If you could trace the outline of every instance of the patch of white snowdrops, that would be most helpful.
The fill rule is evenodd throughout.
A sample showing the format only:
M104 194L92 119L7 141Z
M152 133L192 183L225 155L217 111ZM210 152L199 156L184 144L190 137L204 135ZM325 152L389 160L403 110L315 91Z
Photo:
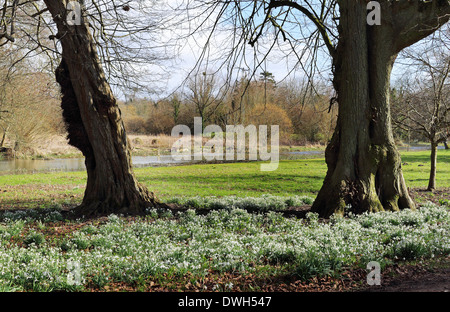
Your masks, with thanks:
M365 267L369 261L378 261L382 266L397 260L406 260L450 254L450 207L427 204L415 211L385 212L332 218L326 222L321 222L316 214L308 213L306 219L287 218L271 210L304 203L311 199L305 198L277 198L272 195L261 199L216 198L204 199L196 198L172 200L172 202L190 202L192 206L212 208L207 214L199 215L192 209L175 215L169 210L148 209L148 215L131 221L116 215L110 215L106 223L97 226L87 225L64 237L48 238L38 231L63 218L58 211L39 212L35 211L0 213L0 291L30 290L42 291L83 289L90 282L100 287L113 281L131 283L164 274L180 276L189 273L200 278L212 272L237 272L241 274L252 273L263 267L278 266L305 280L315 275L333 274L345 267ZM31 222L35 222L39 219L37 226L22 237L24 228ZM260 203L261 212L251 213L242 208L257 207ZM23 238L23 244L12 243Z

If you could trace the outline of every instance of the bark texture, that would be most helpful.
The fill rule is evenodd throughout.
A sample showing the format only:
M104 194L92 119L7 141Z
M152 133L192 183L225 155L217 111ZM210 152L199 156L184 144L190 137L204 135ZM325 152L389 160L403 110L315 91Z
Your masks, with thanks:
M437 2L425 4L420 1L382 1L381 26L369 26L367 22L366 2L362 1L339 1L340 11L339 40L334 59L334 86L338 96L339 112L336 129L325 153L328 170L322 187L312 207L312 211L317 212L322 217L328 217L334 213L343 214L348 206L353 213L372 212L387 210L394 211L406 208L415 208L415 204L410 197L402 174L401 159L392 135L389 98L390 74L398 52L405 47L419 40L434 31L445 22L445 18L440 18L448 11L449 1Z
M132 169L131 154L119 108L105 77L96 49L97 48L91 35L88 26L84 21L81 25L73 26L67 24L66 17L65 3L61 0L44 0L57 25L62 48L62 60L55 74L58 82L61 87L63 116L67 126L69 143L81 150L84 156L87 170L87 184L82 204L76 208L77 214L85 216L112 213L123 213L138 214L143 212L145 208L158 206L158 202L154 195L137 182Z
M430 165L430 172L429 181L427 189L428 191L432 191L435 190L436 186L436 179L437 159L437 150L438 144L432 141L431 146Z

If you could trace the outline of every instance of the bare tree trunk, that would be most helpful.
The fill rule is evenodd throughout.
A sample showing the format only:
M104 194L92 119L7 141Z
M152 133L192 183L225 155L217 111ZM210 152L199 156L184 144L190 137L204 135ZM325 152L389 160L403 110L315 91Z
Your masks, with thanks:
M437 156L437 150L438 144L434 142L431 142L431 153L430 157L431 163L430 161L431 166L430 171L429 181L427 190L429 191L433 191L436 187L436 176Z
M416 208L408 192L402 172L400 155L395 145L392 132L389 98L390 75L397 54L403 49L431 34L449 19L450 5L449 1L379 1L381 9L381 25L369 26L367 22L367 10L365 1L339 1L340 18L339 33L339 40L333 60L334 70L334 86L338 96L339 111L336 129L325 153L328 169L323 185L312 207L321 217L328 217L334 213L343 214L346 207L350 205L353 213L387 210L394 211L406 208Z
M398 210L402 208L414 208L414 204L408 193L402 173L400 156L396 148L392 134L389 101L389 88L390 74L396 55L387 43L394 34L381 26L368 29L366 18L367 14L365 6L355 1L346 1L341 4L341 23L341 37L346 39L340 40L334 62L335 71L334 85L338 95L339 111L337 125L331 141L326 150L327 174L322 187L312 207L321 217L328 217L334 213L342 214L349 204L354 213L361 213L367 211Z
M62 102L63 115L67 126L69 143L81 150L85 157L87 172L87 184L82 204L76 210L77 214L86 216L98 214L117 213L130 213L135 214L142 213L146 207L159 205L155 196L144 187L138 183L132 170L131 154L120 111L102 69L93 39L86 23L76 26L68 26L65 20L66 13L64 4L62 0L44 0L58 27L58 36L61 41L63 51L61 63L55 74L63 95Z

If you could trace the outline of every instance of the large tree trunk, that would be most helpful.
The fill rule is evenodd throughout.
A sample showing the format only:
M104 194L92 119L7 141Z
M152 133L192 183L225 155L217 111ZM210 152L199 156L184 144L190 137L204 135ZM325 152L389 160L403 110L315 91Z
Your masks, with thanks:
M435 24L425 31L415 28L430 16L436 18L435 6L423 7L421 3L401 1L397 3L382 2L382 24L378 26L368 26L367 21L366 1L340 1L340 36L334 59L334 86L338 96L339 112L336 129L325 153L328 170L322 187L312 207L312 211L317 212L322 217L328 217L334 213L343 214L346 207L351 206L352 212L357 213L387 210L394 211L405 208L414 208L415 204L410 197L403 177L400 156L394 142L391 126L389 99L390 76L392 67L398 52L405 47L419 40L439 27ZM413 29L418 33L410 33L408 28ZM448 3L443 5L448 9Z
M430 162L431 166L430 171L429 181L427 190L429 191L433 191L436 187L436 175L437 155L437 150L438 144L432 141L431 145L431 149Z
M130 213L135 214L142 213L146 207L158 205L154 195L136 181L132 168L130 150L120 112L115 98L106 79L98 57L95 44L87 26L84 22L77 26L68 26L65 20L66 13L64 4L62 0L44 0L58 27L58 33L62 46L62 61L56 72L56 78L61 87L63 116L66 122L68 133L69 143L81 150L84 155L87 172L87 184L82 204L76 208L77 215L91 215L113 213Z

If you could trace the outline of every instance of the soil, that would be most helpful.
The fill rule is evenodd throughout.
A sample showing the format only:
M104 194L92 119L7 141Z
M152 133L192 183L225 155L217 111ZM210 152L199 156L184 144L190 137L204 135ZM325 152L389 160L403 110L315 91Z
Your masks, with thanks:
M429 191L425 189L417 188L413 188L409 189L409 193L412 198L416 203L421 204L425 203L429 201L441 206L442 203L450 203L450 187L442 187L436 189L432 191Z
M372 286L361 289L362 291L375 292L450 292L450 257L439 259L436 263L413 265L408 265L400 267L396 266L389 268L387 272L381 276L381 286Z

